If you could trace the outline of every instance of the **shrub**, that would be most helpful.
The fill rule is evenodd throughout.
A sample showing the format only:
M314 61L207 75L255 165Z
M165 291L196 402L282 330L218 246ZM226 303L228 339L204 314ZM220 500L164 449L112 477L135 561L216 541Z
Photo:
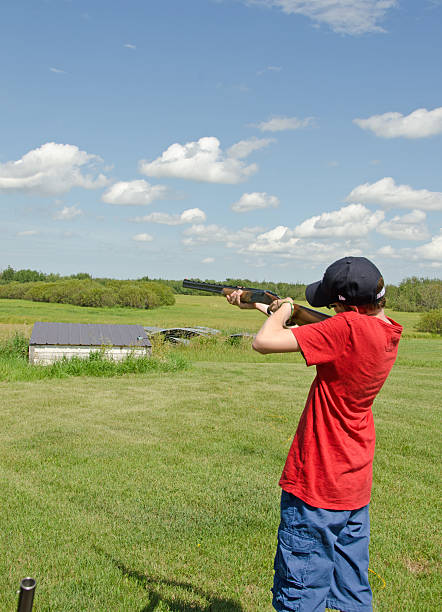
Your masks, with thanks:
M87 278L77 279L72 278L49 282L22 283L13 281L0 286L0 298L21 299L42 302L71 304L86 307L102 307L119 306L145 309L158 307L164 305L173 305L175 301L172 289L161 282L153 282L125 281L105 279L93 280Z
M422 313L416 326L417 331L428 332L438 334L442 334L442 309L438 309L426 313Z
M16 357L24 359L27 359L28 353L28 346L29 342L27 338L21 333L15 331L14 335L8 338L0 343L0 357Z
M141 287L132 287L127 284L121 286L118 290L117 301L118 305L123 307L142 308L148 308L148 301L146 293Z
M388 285L386 289L387 307L397 310L408 312L421 312L441 308L442 306L442 281L439 279L433 279L410 277L402 281L398 287Z
M116 305L117 301L115 294L111 289L90 281L71 281L65 286L66 294L62 302L87 307L107 307Z
M172 289L164 283L155 281L144 282L143 284L149 287L151 292L153 292L159 297L161 305L173 305L175 302L175 300Z
M30 299L25 296L29 289L34 286L34 283L25 283L12 282L0 286L0 298L17 299Z

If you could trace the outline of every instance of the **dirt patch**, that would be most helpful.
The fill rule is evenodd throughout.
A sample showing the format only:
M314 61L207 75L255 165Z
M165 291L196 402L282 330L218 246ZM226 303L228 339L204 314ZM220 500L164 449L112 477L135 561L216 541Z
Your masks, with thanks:
M416 575L427 573L429 570L430 565L428 561L422 559L418 560L407 559L404 560L404 564L407 570L413 574Z

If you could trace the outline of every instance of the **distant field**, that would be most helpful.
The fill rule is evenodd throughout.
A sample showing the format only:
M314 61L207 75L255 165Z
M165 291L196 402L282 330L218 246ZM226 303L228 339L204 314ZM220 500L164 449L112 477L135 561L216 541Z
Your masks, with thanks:
M44 303L21 300L12 300L0 299L0 324L20 324L31 325L36 321L49 321L91 323L133 323L148 326L156 325L165 327L172 326L193 326L198 325L215 327L224 330L242 330L257 331L263 316L254 311L242 311L229 305L224 298L216 296L196 296L176 295L176 304L172 306L165 306L151 310L145 310L125 308L88 308L69 305ZM419 313L409 313L391 311L387 309L387 314L404 326L405 333L424 337L426 336L413 329L419 318ZM319 309L329 314L329 309ZM298 302L307 306L309 304Z
M192 363L191 369L170 374L153 373L105 379L82 378L0 384L0 494L2 501L0 563L0 610L13 611L16 607L16 591L20 578L30 574L38 580L35 611L198 612L270 612L272 565L278 519L279 490L277 483L314 371L305 367L300 355L262 356L251 351L249 339L234 345L224 336L172 349L184 353ZM377 450L374 468L370 573L376 611L391 612L401 611L431 612L440 609L440 491L439 454L442 340L418 335L402 340L399 360L374 406L377 429ZM240 312L219 298L177 296L177 306L150 311L119 309L92 309L9 300L0 300L0 336L10 335L16 329L29 333L35 320L145 324L165 326L205 325L227 331L256 330L262 318L256 312ZM413 336L415 313L392 313Z

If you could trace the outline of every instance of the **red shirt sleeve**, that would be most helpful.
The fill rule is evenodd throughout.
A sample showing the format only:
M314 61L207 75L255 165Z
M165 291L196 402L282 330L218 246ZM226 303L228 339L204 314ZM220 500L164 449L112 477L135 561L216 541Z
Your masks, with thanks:
M328 319L317 323L304 325L293 329L293 332L308 366L322 364L336 360L345 350L348 344L350 337L350 327L347 321L347 315L350 313L340 313Z

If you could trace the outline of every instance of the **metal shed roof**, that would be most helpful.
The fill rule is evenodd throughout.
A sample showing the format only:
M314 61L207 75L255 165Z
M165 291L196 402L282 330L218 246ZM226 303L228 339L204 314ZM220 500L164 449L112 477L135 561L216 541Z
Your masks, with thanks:
M63 323L49 322L35 322L30 341L30 345L58 345L103 346L146 346L150 348L151 344L143 327L139 325L129 325L89 324Z

